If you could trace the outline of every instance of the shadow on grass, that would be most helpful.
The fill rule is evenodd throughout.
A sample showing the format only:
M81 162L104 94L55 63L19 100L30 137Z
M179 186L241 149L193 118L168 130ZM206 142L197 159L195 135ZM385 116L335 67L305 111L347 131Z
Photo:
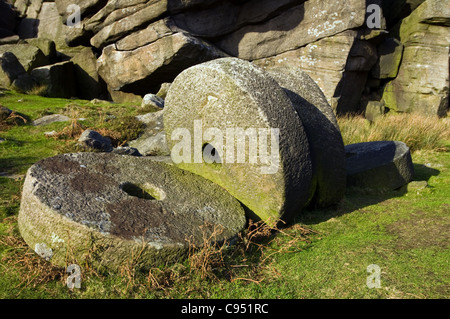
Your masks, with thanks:
M39 157L9 157L5 158L0 158L0 173L4 176L6 176L16 174L21 174L26 172L31 165L32 165L39 160Z
M306 209L296 219L295 223L310 225L321 223L333 218L341 216L364 208L370 206L378 204L387 200L404 196L408 191L408 184L399 189L390 191L385 191L383 192L375 190L352 188L347 189L345 196L341 204L337 207L320 210ZM440 171L421 164L414 164L415 175L413 181L414 182L418 182L423 181L428 182L431 177L439 175Z

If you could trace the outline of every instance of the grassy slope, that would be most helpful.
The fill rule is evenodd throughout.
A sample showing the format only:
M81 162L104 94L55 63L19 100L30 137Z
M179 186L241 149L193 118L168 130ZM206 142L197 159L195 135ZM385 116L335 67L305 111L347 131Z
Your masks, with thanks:
M126 266L117 274L99 274L90 269L84 269L82 289L71 291L65 285L65 269L55 269L32 253L21 240L16 221L19 207L22 182L0 176L0 298L254 298L450 298L449 250L450 208L450 152L416 151L413 155L416 171L415 181L428 181L428 188L416 190L404 190L381 194L349 191L339 209L326 211L305 211L294 224L264 243L265 247L238 257L230 257L224 266L230 272L205 277L187 262L164 269L155 269L150 273L139 273ZM45 127L18 126L0 134L7 141L0 144L0 171L12 174L25 174L27 168L39 159L51 156L68 149L66 141L45 138L43 132L62 129L66 124L56 123ZM32 120L46 113L75 112L76 117L89 117L91 122L85 126L104 126L104 117L109 114L119 116L136 114L135 108L128 106L91 107L86 101L73 101L8 94L0 98L0 104L26 115ZM367 267L370 263L381 266L381 289L370 289L366 287ZM65 107L73 102L81 106L74 111Z

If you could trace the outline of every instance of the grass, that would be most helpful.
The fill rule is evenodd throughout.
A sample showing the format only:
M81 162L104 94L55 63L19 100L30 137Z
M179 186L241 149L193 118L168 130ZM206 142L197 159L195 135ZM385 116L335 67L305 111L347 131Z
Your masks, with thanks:
M350 144L363 142L388 140L401 141L407 144L413 152L417 150L448 151L449 149L447 142L450 138L450 121L446 118L442 119L432 116L426 116L418 114L401 114L387 115L383 116L371 122L360 116L345 116L338 119L345 144Z
M450 162L448 121L403 115L382 118L371 124L360 118L339 118L346 144L372 140L392 139L405 141L413 146L413 159L416 171L415 180L409 187L387 193L354 192L348 191L341 205L335 209L302 212L294 223L281 229L274 229L262 224L250 224L233 245L213 245L208 243L200 247L191 246L189 258L174 265L153 268L145 272L135 269L132 260L115 273L110 273L82 265L82 289L69 289L65 283L69 275L64 268L55 267L32 252L22 240L17 225L23 175L30 166L40 159L73 149L73 143L80 129L90 127L117 135L119 144L137 134L140 128L129 122L129 117L140 113L139 109L132 105L107 104L94 106L87 101L51 99L8 92L0 97L0 103L28 119L27 123L10 123L0 131L0 137L7 140L0 144L0 172L5 172L9 177L0 176L0 298L220 298L278 298L287 299L310 298L450 298L449 248L450 210ZM72 118L72 123L56 123L43 127L32 126L30 122L43 115L62 112ZM377 264L381 269L381 288L369 289L366 284L367 266ZM46 138L44 132L54 130L62 134L57 138Z

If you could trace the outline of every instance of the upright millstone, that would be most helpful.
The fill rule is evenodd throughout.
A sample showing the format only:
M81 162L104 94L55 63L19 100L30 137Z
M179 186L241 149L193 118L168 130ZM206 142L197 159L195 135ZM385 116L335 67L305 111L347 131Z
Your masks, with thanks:
M174 81L166 97L164 123L168 143L172 158L180 168L190 171L209 179L224 188L242 203L259 218L266 222L275 223L281 220L288 222L301 211L308 199L312 175L312 168L307 137L300 119L296 113L289 98L277 82L264 71L249 62L235 58L223 58L194 66L182 72Z
M321 208L336 205L341 201L344 195L346 187L345 149L341 133L334 113L326 98L321 90L311 77L299 69L285 68L281 68L268 71L286 92L290 98L295 109L300 117L305 129L309 142L311 153L313 172L312 184L310 190L310 204L315 207Z
M238 201L219 186L192 173L179 169L170 163L158 162L149 157L138 157L105 153L79 153L61 155L40 161L29 169L25 181L18 220L19 230L26 243L40 255L55 264L63 266L68 262L108 268L115 270L132 261L138 268L148 268L178 261L186 255L191 245L202 246L205 240L220 241L231 239L246 226L245 211Z

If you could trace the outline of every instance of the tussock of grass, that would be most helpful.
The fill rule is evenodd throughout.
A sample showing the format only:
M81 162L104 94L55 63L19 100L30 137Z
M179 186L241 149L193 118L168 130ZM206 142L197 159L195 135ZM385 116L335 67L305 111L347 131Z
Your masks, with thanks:
M419 150L442 151L448 151L450 147L446 144L450 138L450 121L447 119L440 119L436 117L417 114L397 114L393 115L386 115L377 119L373 123L360 116L347 116L338 118L338 121L345 145L364 142L391 140L404 142L409 146L412 152Z

